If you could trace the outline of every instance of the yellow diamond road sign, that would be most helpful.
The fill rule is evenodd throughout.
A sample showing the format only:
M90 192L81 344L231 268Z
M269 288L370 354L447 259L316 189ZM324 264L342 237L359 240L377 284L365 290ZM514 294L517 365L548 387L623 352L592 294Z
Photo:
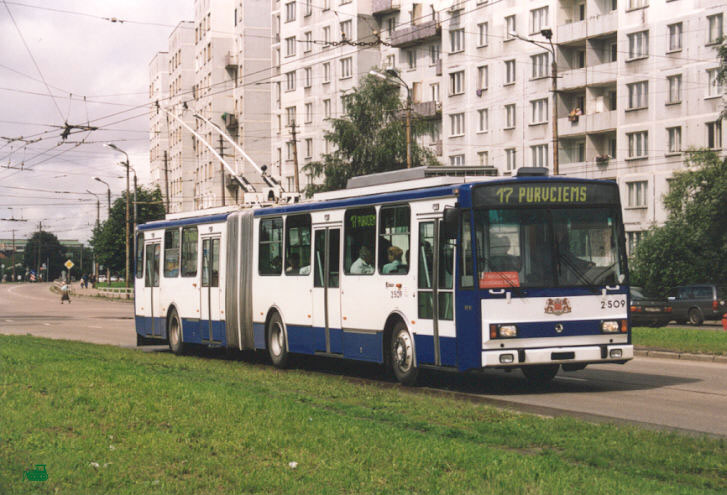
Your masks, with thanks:
M74 265L74 264L71 260L67 260L64 264L65 267L70 270Z

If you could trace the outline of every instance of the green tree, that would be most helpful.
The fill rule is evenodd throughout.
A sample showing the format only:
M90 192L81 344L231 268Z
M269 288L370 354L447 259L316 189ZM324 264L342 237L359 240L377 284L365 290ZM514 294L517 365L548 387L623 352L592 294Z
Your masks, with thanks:
M323 155L322 161L312 162L303 167L303 172L313 177L315 183L307 186L305 192L309 196L316 192L345 188L348 179L355 176L406 168L406 125L404 115L406 104L400 100L401 87L392 81L380 79L369 74L360 80L360 85L345 97L347 111L343 117L330 120L331 128L323 137L332 145L333 151ZM428 132L432 128L429 122L413 115L411 126L411 143L412 167L438 164L432 153L417 144L416 138Z
M718 59L720 63L718 70L717 75L718 82L724 87L727 86L727 37L723 36L720 40L718 47L717 45ZM727 105L726 103L722 113L722 118L727 118Z
M31 270L36 271L45 263L47 266L48 273L47 277L51 280L58 278L64 269L63 264L65 261L65 250L61 245L58 239L54 234L42 230L32 234L26 245L23 259L24 265Z
M100 264L108 267L113 272L123 274L125 269L125 231L126 191L114 202L108 219L102 223L99 227L94 229L90 243L96 253L96 261ZM157 188L153 190L140 187L137 191L137 223L140 224L154 220L163 219L165 215L161 190ZM133 242L130 246L130 266L133 266ZM130 203L130 221L133 222L133 203Z
M639 245L631 264L633 285L642 285L648 290L663 294L676 285L709 281L727 282L727 216L724 211L727 204L727 159L721 159L713 151L697 150L688 152L687 159L688 169L674 174L669 193L663 199L669 217L662 227L653 227Z

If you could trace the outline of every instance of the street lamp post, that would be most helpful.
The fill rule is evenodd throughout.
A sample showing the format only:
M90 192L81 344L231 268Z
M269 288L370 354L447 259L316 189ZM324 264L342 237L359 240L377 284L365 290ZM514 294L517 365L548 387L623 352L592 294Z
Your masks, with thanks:
M126 158L126 162L122 162L126 168L126 191L125 226L125 286L127 290L130 286L129 273L130 269L129 256L130 255L129 248L129 242L130 228L129 224L130 220L130 203L129 199L130 195L130 183L129 171L130 167L128 154L113 143L106 143L104 146L108 147L124 154ZM129 298L128 291L127 292L127 298Z
M90 194L96 197L97 203L97 214L96 229L98 230L100 226L100 200L98 195L88 190L85 191ZM95 258L96 253L94 248L93 257L93 269L94 281L98 279L98 265ZM94 289L95 287L95 281L94 283Z
M93 179L106 185L107 189L107 207L108 211L107 212L109 217L110 217L111 209L111 204L110 199L111 195L110 188L109 184L105 181L98 177L93 177Z
M411 117L412 107L411 90L409 86L398 74L396 70L392 69L387 69L385 74L372 70L369 73L377 78L390 81L392 77L398 81L393 81L405 88L407 92L406 121L406 154L407 168L411 168Z

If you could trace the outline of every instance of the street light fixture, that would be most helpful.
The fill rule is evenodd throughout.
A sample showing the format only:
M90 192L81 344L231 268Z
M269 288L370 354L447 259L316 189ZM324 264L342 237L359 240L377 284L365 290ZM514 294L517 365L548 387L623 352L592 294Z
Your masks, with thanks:
M106 185L107 189L107 202L108 212L109 218L111 213L110 198L111 194L110 191L110 187L108 183L100 178L94 176L93 179Z
M411 115L412 107L411 90L408 84L401 78L396 70L392 69L388 69L383 73L374 70L370 70L369 74L380 79L397 83L402 86L407 90L406 137L406 152L407 168L411 168ZM396 80L392 80L393 77Z
M129 243L130 227L129 223L130 219L130 209L129 198L130 194L129 187L129 172L130 166L128 154L113 143L105 143L104 146L124 154L126 158L126 161L121 163L126 167L126 201L125 224L125 249L126 253L125 260L125 286L127 290L130 286L129 274L130 270L129 255ZM129 296L128 291L127 292L127 299Z

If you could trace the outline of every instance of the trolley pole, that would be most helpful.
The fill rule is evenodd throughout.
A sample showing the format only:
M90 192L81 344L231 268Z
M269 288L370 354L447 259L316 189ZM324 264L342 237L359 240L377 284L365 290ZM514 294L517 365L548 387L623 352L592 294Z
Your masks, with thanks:
M297 133L296 124L294 120L291 123L291 133L293 148L294 174L294 184L296 193L300 193L299 173L299 169L297 149Z
M221 185L221 206L225 206L226 201L225 198L225 173L224 164L220 163ZM224 140L221 135L219 138L219 152L220 156L224 157Z
M170 212L169 184L168 169L168 158L167 149L164 152L164 171L165 183L166 209L166 213Z

